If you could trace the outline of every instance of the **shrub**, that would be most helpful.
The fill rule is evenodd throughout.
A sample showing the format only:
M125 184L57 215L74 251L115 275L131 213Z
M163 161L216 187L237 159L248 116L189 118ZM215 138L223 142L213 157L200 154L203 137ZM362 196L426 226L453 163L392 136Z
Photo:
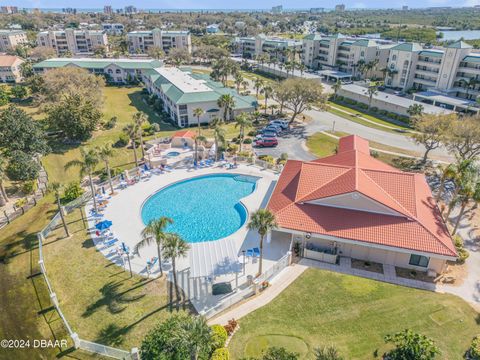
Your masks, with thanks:
M236 153L238 150L238 145L234 144L229 144L227 148L227 152L232 153Z
M114 145L116 147L126 147L129 142L129 138L127 134L121 133L117 141Z
M21 189L24 194L27 195L33 194L36 190L37 189L37 185L36 181L31 180L23 183Z
M252 137L256 136L257 132L256 130L252 130L250 131L249 131L247 135Z
M468 351L468 358L472 360L480 360L480 338L479 336L475 336L477 337L474 337L471 343L470 347Z
M379 157L379 153L378 152L374 150L370 150L370 155L375 158L378 158Z
M84 191L81 187L79 182L73 181L75 182L71 182L65 187L62 200L66 203L67 203L76 199L82 195Z
M27 200L26 198L22 198L18 200L14 203L14 205L16 208L20 208L26 205L27 204Z
M118 120L116 116L113 116L107 121L103 124L104 129L113 129L115 127Z
M280 156L279 160L288 160L288 153L282 153Z
M40 164L30 155L22 151L14 151L12 154L11 159L6 169L6 173L10 180L17 181L26 181L33 180L37 179L39 172L41 168Z
M463 264L468 257L469 257L469 253L464 247L463 239L462 239L458 234L454 236L454 244L456 248L458 254L457 263L462 264Z
M238 152L238 154L237 155L241 157L249 158L251 155L251 153L247 151L241 151L243 152Z
M378 108L378 107L371 107L370 109L371 111L376 113L376 111L377 113L379 109Z
M142 126L142 132L144 136L154 135L154 129L152 125L150 124L146 124Z
M246 144L251 144L252 143L252 139L251 138L248 138L244 139L243 143Z
M212 334L212 345L213 349L219 349L224 347L228 336L227 332L223 326L215 324L211 326Z
M157 123L153 123L152 125L154 132L160 132L160 125Z
M226 348L224 347L216 349L212 354L211 359L212 360L229 360L230 358L229 350Z
M224 326L225 329L228 335L232 335L235 330L238 324L238 322L234 319L232 319L228 321L227 325Z
M339 97L338 95L336 99L339 101L343 101L344 99L344 97L339 95Z

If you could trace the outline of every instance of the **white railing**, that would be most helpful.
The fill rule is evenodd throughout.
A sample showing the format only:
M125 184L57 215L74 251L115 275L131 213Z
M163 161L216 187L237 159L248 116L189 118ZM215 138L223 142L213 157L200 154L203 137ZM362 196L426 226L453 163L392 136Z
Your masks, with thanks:
M129 352L115 348L84 340L79 339L78 341L80 349L94 353L106 356L117 359L130 360L132 359L131 355Z
M227 297L220 302L214 306L208 309L200 311L200 314L204 316L205 318L209 319L222 311L255 294L255 289L253 285L252 285L240 291L234 293L230 296Z
M277 275L290 264L291 252L289 251L271 267L264 272L258 277L254 280L257 284L261 284L262 282L271 280L271 279Z

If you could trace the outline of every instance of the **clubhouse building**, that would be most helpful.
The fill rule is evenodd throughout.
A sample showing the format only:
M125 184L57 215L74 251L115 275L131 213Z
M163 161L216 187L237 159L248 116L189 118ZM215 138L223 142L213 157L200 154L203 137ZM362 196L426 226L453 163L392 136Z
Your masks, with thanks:
M339 261L339 257L344 257L426 272L432 277L445 271L447 261L454 261L457 256L456 250L424 175L400 171L370 156L369 142L357 136L351 135L340 139L338 154L308 162L288 160L267 206L276 216L279 231L290 234L293 242L300 244L302 257L334 263Z

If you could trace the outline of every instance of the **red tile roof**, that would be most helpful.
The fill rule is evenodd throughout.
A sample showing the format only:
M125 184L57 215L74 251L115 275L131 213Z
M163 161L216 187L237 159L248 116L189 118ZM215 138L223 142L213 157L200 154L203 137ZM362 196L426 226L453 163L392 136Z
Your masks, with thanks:
M288 160L268 204L268 208L275 214L279 227L294 230L335 237L367 243L450 257L457 257L456 250L427 183L423 175L400 171L370 156L368 141L354 135L340 138L338 154L308 162ZM328 201L345 194L360 195L385 211L381 213L355 209L351 206L335 207L331 203L327 206L317 202Z
M194 138L196 137L196 133L194 131L186 130L182 130L175 132L172 137L173 138L178 138L176 137L185 138Z

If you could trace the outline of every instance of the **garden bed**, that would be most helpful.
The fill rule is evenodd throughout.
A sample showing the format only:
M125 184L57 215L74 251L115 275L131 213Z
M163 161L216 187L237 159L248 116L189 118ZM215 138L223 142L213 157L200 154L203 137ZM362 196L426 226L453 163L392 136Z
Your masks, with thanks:
M384 273L383 269L383 265L380 263L355 259L351 259L351 267L355 269L365 270L368 271L376 273L382 274Z
M409 269L397 267L395 267L396 273L397 276L403 278L431 283L435 283L434 282L435 277L428 276L426 272Z

